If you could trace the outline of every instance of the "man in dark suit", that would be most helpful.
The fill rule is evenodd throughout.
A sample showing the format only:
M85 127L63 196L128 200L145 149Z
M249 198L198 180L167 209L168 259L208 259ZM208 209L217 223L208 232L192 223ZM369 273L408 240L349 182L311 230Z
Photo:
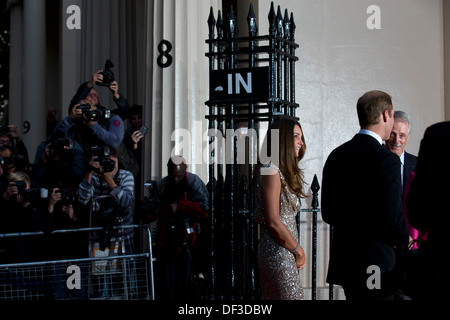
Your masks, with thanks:
M450 171L448 167L450 160L450 122L441 122L428 127L421 142L415 176L411 184L410 190L406 198L406 204L408 219L412 226L423 232L428 232L427 243L425 250L425 261L422 272L425 281L419 282L426 284L420 288L425 298L435 300L449 298L450 278L448 274L447 254L448 250L448 233L450 214L449 198L450 194Z
M390 298L395 290L389 276L395 265L395 248L406 248L408 241L408 232L403 215L400 175L400 158L382 146L382 141L389 138L394 123L392 99L389 95L380 91L372 91L365 94L357 101L357 112L361 129L354 138L335 149L329 156L324 167L322 185L322 219L332 226L334 231L331 243L327 282L342 285L347 300L365 300Z
M410 136L412 125L408 114L402 111L395 111L394 116L394 124L390 136L385 145L387 149L398 155L401 162L401 173L402 193L403 199L410 174L414 171L417 164L417 157L405 151L405 148ZM398 292L400 298L402 293L409 298L416 299L418 298L420 293L417 293L417 275L422 273L421 267L411 263L407 256L399 255L400 260L397 265L399 283L400 289ZM413 240L417 240L420 234L417 229L411 227L408 222L404 207L404 215L410 236L409 248L412 250L418 249L417 242L413 242Z
M386 148L399 156L401 163L401 172L402 190L404 194L404 192L410 173L415 169L417 162L417 157L405 151L406 143L408 142L411 130L411 122L408 114L402 111L395 111L394 116L394 123L392 131L389 138L386 142Z

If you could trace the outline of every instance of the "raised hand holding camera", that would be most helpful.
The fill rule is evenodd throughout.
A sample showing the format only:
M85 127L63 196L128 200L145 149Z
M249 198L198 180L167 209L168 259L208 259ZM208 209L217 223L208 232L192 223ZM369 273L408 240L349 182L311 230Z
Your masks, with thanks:
M96 71L92 76L87 85L89 88L93 88L95 84L99 86L108 87L111 91L113 95L116 99L120 99L119 90L119 85L115 78L114 73L110 69L115 65L108 59L105 63L104 69Z
M93 88L95 84L99 82L101 83L103 80L103 70L97 70L92 76L89 82L88 81L88 86L89 88Z
M120 98L119 91L119 86L117 82L118 81L113 81L109 87L109 88L111 91L115 99L119 99Z
M110 158L110 148L107 146L94 146L90 148L91 159L89 163L94 169L97 173L112 172L115 168L116 164L115 161Z
M110 60L108 60L105 62L105 66L104 68L99 74L101 77L101 81L99 76L98 79L100 80L96 81L96 83L97 85L102 86L111 86L114 81L115 81L114 74L110 69L115 66L114 65Z
M71 122L73 123L82 117L82 109L78 107L80 107L81 103L77 104L76 104L74 108L71 109L69 116Z

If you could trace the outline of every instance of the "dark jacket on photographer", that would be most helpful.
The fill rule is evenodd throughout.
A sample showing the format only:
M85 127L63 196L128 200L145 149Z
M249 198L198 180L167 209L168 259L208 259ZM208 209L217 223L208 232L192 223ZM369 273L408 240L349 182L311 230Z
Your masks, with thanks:
M76 141L81 144L84 152L88 151L90 146L96 146L107 145L118 149L124 137L124 122L117 114L108 119L105 119L105 123L104 127L97 122L89 127L80 122L81 121L72 122L69 115L59 122L55 129L55 132L60 131L66 134L68 138Z
M85 172L83 153L81 146L78 142L73 140L69 150L62 151L66 154L58 154L57 160L53 161L52 160L57 157L51 157L44 162L42 159L44 153L47 146L52 143L52 138L40 144L37 149L33 166L33 178L38 182L41 187L49 188L51 187L60 186L59 182L64 182L65 184L78 186L84 176ZM56 149L52 149L50 153L55 152L61 152L59 147Z
M191 246L195 243L200 232L200 223L205 220L208 215L209 205L209 193L203 181L196 175L186 171L186 178L178 184L172 184L167 176L158 182L158 190L160 202L159 211L157 242L160 246L170 250L179 251L185 245ZM170 203L177 203L177 212L173 212Z
M132 174L128 171L119 169L114 179L117 185L112 191L105 181L93 173L90 185L84 178L82 181L77 192L80 202L85 205L91 205L92 213L93 227L105 227L105 224L120 225L132 225L134 213L134 179ZM113 236L122 236L129 240L127 243L132 246L134 234L134 228L118 229Z
M34 232L42 231L46 228L42 210L43 206L42 199L39 197L37 189L28 190L29 202L28 206L23 206L17 202L14 197L8 200L4 198L3 193L0 197L1 218L0 223L0 234ZM44 249L40 237L20 236L0 239L0 263L28 262L42 260L44 252Z
M56 230L69 230L89 227L88 218L86 212L80 203L76 199L75 194L72 189L67 188L63 189L59 189L62 195L62 199L55 204L53 212L49 213L48 209L43 211L45 218L46 230L43 230L48 233L45 238L46 260L74 259L83 258L88 257L88 236L86 232L52 233ZM72 205L75 219L71 219L67 213L63 212L62 207Z

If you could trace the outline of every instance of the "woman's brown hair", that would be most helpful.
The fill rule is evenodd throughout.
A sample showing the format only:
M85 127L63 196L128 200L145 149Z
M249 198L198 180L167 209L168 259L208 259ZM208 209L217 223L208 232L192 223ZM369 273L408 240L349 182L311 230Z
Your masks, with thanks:
M303 171L299 166L300 160L304 157L306 150L306 145L303 133L302 136L303 145L299 151L298 157L296 156L294 140L294 129L297 124L303 132L300 123L292 118L281 118L277 120L270 126L266 136L266 144L269 135L271 135L272 130L278 130L278 135L279 139L278 144L279 148L278 163L275 163L278 167L283 175L290 190L300 197L305 198L306 195L303 189L304 184L304 175Z

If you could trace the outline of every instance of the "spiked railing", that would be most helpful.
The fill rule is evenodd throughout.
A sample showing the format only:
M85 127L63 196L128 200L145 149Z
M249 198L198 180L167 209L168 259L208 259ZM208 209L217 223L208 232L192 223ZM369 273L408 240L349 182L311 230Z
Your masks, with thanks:
M205 118L209 121L210 141L209 185L211 209L210 216L211 250L211 276L210 299L258 299L259 293L256 260L258 235L254 214L254 205L255 193L251 178L256 166L256 158L258 146L256 139L249 139L248 145L247 161L243 164L237 160L237 136L230 137L230 132L235 133L241 128L248 130L257 130L262 122L270 124L280 116L294 116L299 105L295 101L295 64L298 60L294 52L299 46L295 42L295 26L293 14L285 10L284 18L278 5L277 15L272 1L268 16L269 28L267 35L258 35L257 20L251 3L247 18L248 36L240 36L234 10L232 5L224 20L219 9L216 21L212 7L208 19L209 35L206 41L209 49L205 55L209 60L210 91L209 100L205 102L209 110ZM227 93L222 86L213 86L212 83L220 76L230 77L234 73L244 70L251 72L256 69L262 70L264 86L262 95L253 93L239 96ZM231 148L224 151L217 136L225 137ZM225 163L214 161L223 158L229 159ZM228 93L234 90L228 82Z

